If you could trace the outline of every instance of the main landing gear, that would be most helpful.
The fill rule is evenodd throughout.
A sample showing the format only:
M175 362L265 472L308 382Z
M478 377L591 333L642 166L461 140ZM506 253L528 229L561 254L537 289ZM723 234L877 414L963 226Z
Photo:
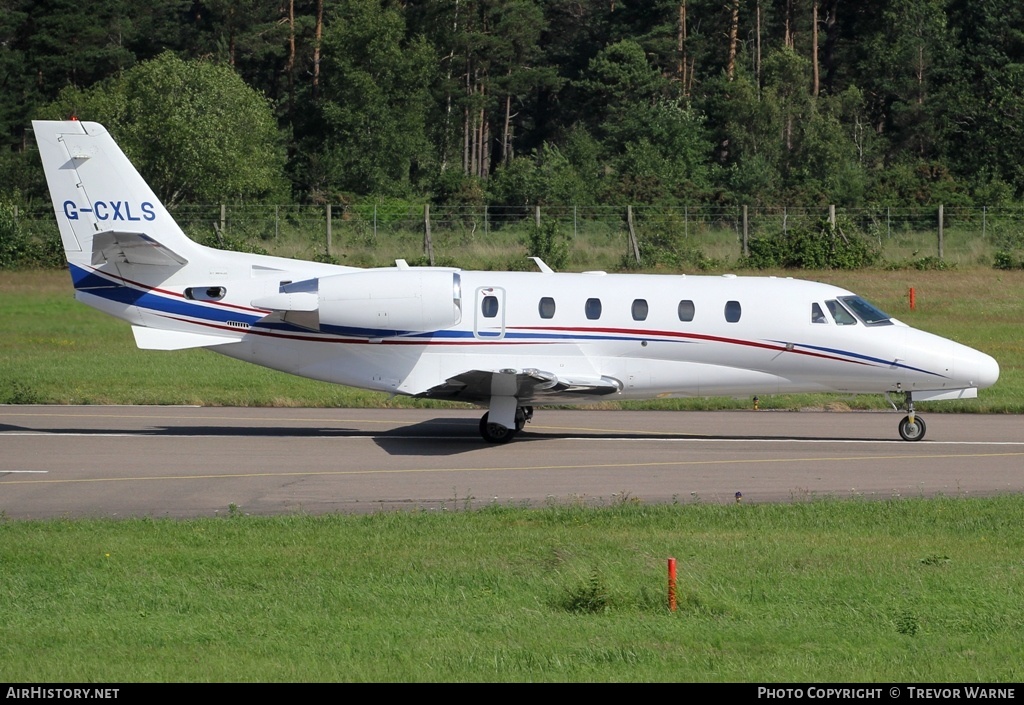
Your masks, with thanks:
M516 407L514 428L509 428L501 424L489 422L489 412L484 414L480 420L479 429L484 440L490 443L507 443L532 420L534 411L532 406Z

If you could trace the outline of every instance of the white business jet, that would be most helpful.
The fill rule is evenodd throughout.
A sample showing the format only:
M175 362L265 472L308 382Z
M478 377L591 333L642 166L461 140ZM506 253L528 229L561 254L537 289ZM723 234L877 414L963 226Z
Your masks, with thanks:
M537 272L488 272L439 267L411 267L399 259L394 267L365 269L212 249L193 242L182 231L102 125L74 120L32 123L78 301L131 323L138 348L166 350L200 348L304 377L411 397L472 402L488 409L480 421L480 433L487 442L506 443L531 420L534 404L559 405L611 400L817 392L902 394L907 414L899 423L899 435L910 442L924 438L926 425L914 411L914 401L972 398L999 378L999 364L989 355L899 322L851 292L830 285L786 278L585 273L556 273L536 257Z

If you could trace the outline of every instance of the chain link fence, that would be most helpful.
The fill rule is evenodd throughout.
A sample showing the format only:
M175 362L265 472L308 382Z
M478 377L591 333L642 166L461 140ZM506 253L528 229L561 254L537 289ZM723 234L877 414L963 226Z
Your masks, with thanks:
M740 260L750 239L776 236L795 228L819 228L829 221L873 240L881 250L884 261L896 262L932 257L958 264L990 264L996 251L1024 247L1024 208L883 207L849 208L596 206L538 207L444 207L429 205L356 204L352 205L191 205L175 207L171 213L190 237L206 244L307 259L323 259L361 266L383 266L400 257L416 264L434 263L479 268L504 268L526 259L526 235L537 226L553 224L558 234L570 241L570 268L629 268L640 253L656 247L694 250L713 261L726 264ZM24 230L46 239L57 235L51 207L18 208L17 217Z

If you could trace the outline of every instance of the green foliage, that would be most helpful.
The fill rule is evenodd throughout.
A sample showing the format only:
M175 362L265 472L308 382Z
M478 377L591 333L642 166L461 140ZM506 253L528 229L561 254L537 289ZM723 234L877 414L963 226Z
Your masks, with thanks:
M676 102L661 100L649 106L645 104L638 105L623 123L621 136L626 138L622 151L614 160L617 184L608 186L607 199L617 202L652 204L694 203L704 200L712 192L717 171L709 161L712 145L706 133L703 116L691 108Z
M690 239L685 237L679 224L668 222L656 227L644 228L644 236L639 243L641 262L637 262L632 251L624 255L620 261L620 269L626 270L639 269L663 269L671 271L706 271L721 266L721 262L707 256L703 250Z
M435 176L431 189L431 202L438 205L453 207L463 207L480 208L485 205L485 193L481 180L477 177L465 174L460 170L450 168L440 172Z
M424 37L407 35L404 13L394 6L383 7L375 0L351 0L333 6L330 22L324 27L322 65L324 80L310 116L300 121L304 149L299 162L315 157L316 169L309 173L299 168L298 187L304 194L349 193L401 196L410 194L433 164L427 130L430 89L438 62L434 49Z
M783 19L780 8L739 12L735 29L729 13L708 0L693 0L686 45L679 50L679 3L547 2L524 0L385 2L362 0L294 3L286 20L280 3L159 0L142 5L113 0L82 3L48 0L42 12L35 0L7 0L0 16L0 75L8 77L0 110L0 137L9 155L0 158L0 183L18 183L36 199L46 191L39 179L19 179L32 161L28 120L40 115L102 120L123 140L134 125L149 124L129 150L168 201L273 200L287 188L282 169L287 144L287 172L297 198L317 204L367 196L433 197L435 203L476 202L498 169L548 146L562 151L575 173L561 192L540 192L548 201L584 205L632 198L657 203L692 199L789 206L867 201L889 205L928 203L993 205L1024 197L1024 129L1024 64L1019 60L1024 9L1019 3L883 0L847 13L828 12L815 77L808 48L811 14L804 8ZM700 130L658 109L667 104L709 119ZM244 87L238 91L208 68L216 66ZM481 182L440 184L460 172ZM581 153L573 143L580 133L591 141ZM737 55L729 51L731 30L738 30ZM754 53L749 38L755 36L764 50ZM189 69L171 68L173 56Z
M1024 230L1014 221L997 220L993 225L989 236L993 246L996 248L993 266L997 269L1008 270L1024 268Z
M65 262L63 250L56 232L34 233L16 217L14 204L0 198L0 269L14 269L38 267L49 268L62 266Z
M65 88L56 101L46 106L40 114L48 119L62 119L73 112L80 118L103 123L166 205L172 206L181 202L218 203L235 200L283 200L286 192L284 176L285 155L271 106L264 97L244 83L231 67L198 60L184 61L167 52L88 89Z
M996 269L1005 270L1024 269L1024 253L1004 250L995 252L993 266Z
M936 256L928 256L916 259L895 261L885 263L884 269L891 271L913 269L919 271L948 271L956 269L956 264L940 258Z
M41 395L31 386L23 382L17 380L9 381L5 384L0 384L0 403L5 404L25 405L32 404L38 404L42 402Z
M261 245L256 243L253 239L233 232L228 234L204 231L209 233L195 238L197 242L206 246L218 249L255 254L268 255L269 251Z
M591 198L586 181L567 157L558 147L545 143L534 155L517 157L498 169L488 184L489 201L495 206L518 207L541 205L576 205L589 202Z
M583 584L567 588L562 603L563 609L569 612L579 614L596 614L608 611L612 605L612 598L603 578L599 572L595 570Z
M569 256L569 240L560 230L556 221L548 219L539 225L534 225L530 230L526 238L527 256L539 257L553 269L558 270L562 269L568 264Z
M607 46L600 50L591 61L583 77L573 84L580 93L587 111L585 119L592 134L610 137L617 144L625 143L622 132L632 113L639 104L651 104L668 92L668 80L650 63L642 46L634 40L626 39Z
M776 268L833 269L856 269L873 265L880 257L880 251L875 243L862 235L850 224L838 221L834 225L826 218L810 225L801 224L770 236L756 237L749 240L749 255L746 260L747 265L756 269Z
M914 613L908 610L904 610L897 615L894 620L894 625L897 632L906 636L914 636L920 631L920 620Z

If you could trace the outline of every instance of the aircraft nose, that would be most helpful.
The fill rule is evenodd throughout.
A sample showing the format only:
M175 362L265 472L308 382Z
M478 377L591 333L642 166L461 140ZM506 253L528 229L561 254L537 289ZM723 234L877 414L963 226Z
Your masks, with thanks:
M956 365L958 372L962 371L969 384L980 389L992 386L998 379L1000 371L997 361L991 356L976 350L970 350L969 354L961 356Z

